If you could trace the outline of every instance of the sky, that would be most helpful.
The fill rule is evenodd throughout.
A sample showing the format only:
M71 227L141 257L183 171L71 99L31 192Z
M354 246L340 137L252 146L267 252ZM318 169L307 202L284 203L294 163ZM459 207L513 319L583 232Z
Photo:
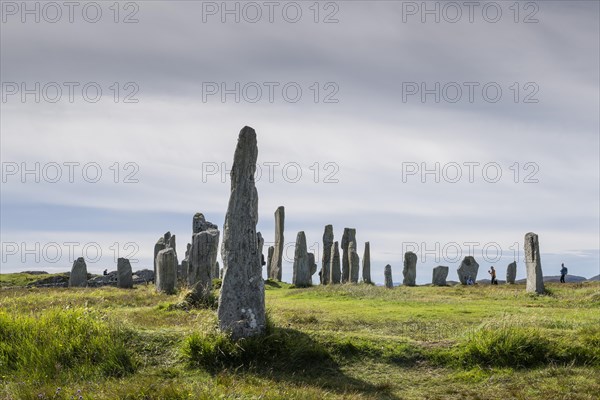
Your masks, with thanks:
M480 279L493 264L503 280L508 263L517 260L517 278L524 278L523 243L526 232L538 233L544 275L557 275L563 262L571 274L588 277L600 274L600 155L599 87L600 7L598 1L476 2L329 1L265 2L139 1L115 2L17 2L1 1L0 57L1 98L0 119L2 273L26 270L68 271L76 257L85 256L90 273L116 269L116 257L130 257L134 270L152 267L153 245L167 230L176 235L180 260L191 237L193 214L200 212L222 229L231 186L228 177L239 130L246 125L256 129L258 141L259 230L265 239L264 255L274 239L274 210L281 205L286 207L284 281L291 281L295 236L305 230L309 247L320 261L324 226L332 223L336 242L341 240L344 227L356 228L359 256L370 241L372 280L383 284L383 266L391 264L394 281L402 282L403 253L413 251L418 255L417 284L430 283L434 266L449 266L449 280L457 280L456 270L465 256L473 255L480 265Z

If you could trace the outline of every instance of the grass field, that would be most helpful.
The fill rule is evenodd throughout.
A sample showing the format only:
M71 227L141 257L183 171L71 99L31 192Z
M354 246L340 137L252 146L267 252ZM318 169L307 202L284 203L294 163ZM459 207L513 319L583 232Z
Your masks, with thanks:
M182 306L184 295L168 296L155 293L151 284L126 291L108 287L95 289L28 289L15 286L0 290L0 398L14 399L411 399L597 399L600 392L600 283L547 284L548 296L526 295L523 285L507 286L399 287L391 290L363 284L299 289L268 281L266 299L270 322L267 336L235 343L217 332L215 308L196 309ZM5 287L18 278L4 275L2 281Z

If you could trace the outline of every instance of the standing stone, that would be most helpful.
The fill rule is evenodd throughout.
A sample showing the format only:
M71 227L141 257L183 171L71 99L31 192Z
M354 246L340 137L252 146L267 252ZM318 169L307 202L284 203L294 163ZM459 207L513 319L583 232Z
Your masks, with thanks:
M312 277L316 272L318 267L315 260L315 254L311 252L309 253L308 254L308 260L310 276L310 285L314 284L313 283L312 281Z
M386 264L384 271L385 283L385 287L388 288L393 288L393 283L391 266L388 264L387 266Z
M163 237L159 238L157 242L154 247L154 280L156 281L157 270L156 269L156 258L158 254L160 251L165 249L166 247L165 236L166 238L167 234L168 234L170 238L170 232L167 232Z
M350 283L358 283L359 277L359 270L360 262L358 254L356 250L356 243L353 241L349 243L348 249L350 268Z
M447 282L446 280L448 275L449 269L449 267L445 266L438 266L434 268L433 269L433 273L432 284L435 286L447 286Z
M363 282L370 284L372 283L371 279L370 264L370 242L366 242L365 244L362 263L362 272Z
M342 250L342 283L350 282L350 262L349 253L348 249L350 242L356 242L356 229L350 228L344 228L344 232L342 238L341 244Z
M222 260L224 264L223 280L219 298L218 315L219 327L222 331L229 332L234 340L264 333L266 324L264 283L260 259L257 249L256 227L258 220L258 196L254 179L258 151L255 131L249 127L245 127L240 131L231 172L231 192L223 230Z
M417 255L412 252L406 252L404 256L403 281L403 285L408 286L416 286L416 271Z
M264 238L263 238L261 233L257 231L257 248L261 263L261 270L262 272L262 268L266 263L264 259L263 249L264 247ZM261 271L261 275L262 277L262 273Z
M476 281L479 265L472 256L466 256L461 263L460 267L457 270L458 276L461 284L466 285L469 277L475 282Z
M120 288L133 288L132 269L129 259L125 258L118 258L117 267L117 286Z
M280 281L282 280L282 259L284 247L284 232L285 214L285 210L283 206L281 206L276 209L274 216L275 218L275 235L274 252L271 261L271 271L269 275L269 279Z
M73 264L69 278L69 287L87 287L87 267L83 257L79 257Z
M155 278L156 284L156 290L167 294L171 294L175 293L175 287L177 279L177 262L175 252L172 248L167 248L158 252L156 261L157 269L157 274Z
M330 275L329 282L332 284L339 284L341 281L340 257L339 250L339 245L337 241L335 241L331 249L330 264Z
M272 273L272 260L274 252L274 246L269 246L268 250L267 263L267 278L270 279L271 279Z
M528 232L525 236L524 250L525 256L527 277L526 292L542 294L546 291L544 286L539 247L538 235L532 232Z
M517 265L515 261L514 261L507 266L506 279L506 283L509 284L515 284L516 275Z
M323 247L322 266L320 274L321 276L321 282L324 286L330 283L331 254L334 236L333 231L333 226L329 224L325 226L323 237Z
M311 278L310 272L309 257L307 249L305 233L301 230L297 235L293 268L293 278L292 283L297 287L305 287L310 286Z
M192 245L190 250L189 259L188 279L187 280L188 286L192 291L193 296L197 299L205 298L209 295L212 288L212 279L217 277L218 273L214 271L218 254L218 245L220 233L217 229L211 228L207 230L192 234Z

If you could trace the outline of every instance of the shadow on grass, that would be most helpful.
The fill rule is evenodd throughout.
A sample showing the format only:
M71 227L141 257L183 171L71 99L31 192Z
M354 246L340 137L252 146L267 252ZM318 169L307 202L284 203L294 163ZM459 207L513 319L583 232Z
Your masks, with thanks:
M347 375L332 355L329 348L315 340L309 335L293 329L286 328L270 327L266 334L234 342L223 334L194 334L185 340L182 352L189 367L204 369L215 376L225 371L240 374L248 374L280 382L284 382L300 386L307 385L341 393L377 394L380 398L397 399L391 392L387 384L375 385Z
M273 280L269 279L268 279L264 281L265 286L267 286L275 288L281 288L282 286L277 282Z

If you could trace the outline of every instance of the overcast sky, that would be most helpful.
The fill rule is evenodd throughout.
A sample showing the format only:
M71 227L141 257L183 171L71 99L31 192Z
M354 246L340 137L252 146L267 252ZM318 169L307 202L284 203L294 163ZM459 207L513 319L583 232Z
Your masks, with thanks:
M137 260L133 269L152 268L153 243L167 230L176 235L180 260L191 237L193 213L203 212L208 220L222 227L231 185L225 171L230 168L239 130L247 124L257 130L259 151L259 226L267 245L273 241L275 208L286 206L285 242L289 242L283 280L291 281L293 245L298 231L303 230L319 261L324 225L333 223L335 240L341 241L344 226L356 228L360 258L366 241L370 242L373 280L382 284L384 265L391 264L395 282L402 281L403 252L411 250L418 254L417 283L430 283L433 266L450 266L449 280L457 280L456 269L469 250L480 264L480 279L493 264L503 280L507 263L518 259L518 278L524 277L523 238L531 230L539 235L544 275L557 275L563 261L571 274L589 277L600 274L599 3L595 1L485 2L449 2L351 1L323 2L226 2L175 1L121 2L117 13L112 1L82 2L70 9L62 3L2 1L1 47L2 273L23 270L66 271L83 252L91 272L116 269L115 253Z

